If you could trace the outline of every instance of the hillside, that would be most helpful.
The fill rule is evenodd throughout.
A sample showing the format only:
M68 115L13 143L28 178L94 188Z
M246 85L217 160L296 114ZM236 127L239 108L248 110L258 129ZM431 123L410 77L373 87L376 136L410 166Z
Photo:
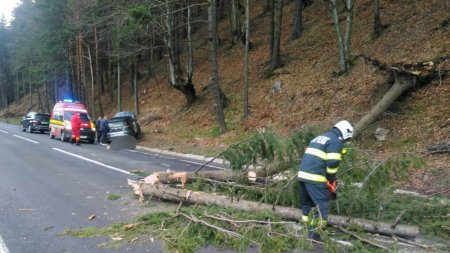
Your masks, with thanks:
M298 40L290 41L294 2L287 3L284 8L282 45L281 50L284 66L269 75L265 72L268 58L268 33L269 21L267 16L262 16L261 2L252 1L251 40L254 46L250 56L250 104L251 116L248 120L242 121L243 47L239 45L230 48L228 23L225 18L219 25L221 42L219 57L220 85L232 104L225 110L228 133L218 137L211 93L205 88L210 80L209 47L205 40L199 40L195 54L194 84L199 97L192 107L186 108L183 94L168 86L163 62L158 76L140 79L140 120L145 136L140 142L141 145L209 155L217 154L229 145L260 128L270 129L282 135L311 126L327 129L340 119L347 119L355 124L382 97L389 87L388 74L375 68L361 60L355 60L349 74L334 78L332 72L338 68L338 53L336 33L324 3L317 0L303 11L305 32ZM450 138L450 78L443 76L428 85L408 93L393 105L387 113L354 141L354 145L373 156L381 158L397 152L413 152L422 155L427 163L425 167L412 173L411 185L427 194L442 193L449 195L450 155L428 155L422 152L428 145ZM389 64L401 62L406 63L432 60L438 57L450 54L450 2L443 0L429 0L419 1L393 0L381 1L382 23L387 26L380 38L372 39L372 6L370 0L362 0L356 2L351 50L353 54L363 54ZM378 126L389 130L388 139L383 142L376 141L372 134ZM9 111L19 116L28 110L27 98L22 98L22 105L12 105ZM275 94L271 91L275 81L281 82L281 91ZM441 72L450 71L450 61L440 65ZM106 104L107 114L113 116L116 106ZM132 101L125 101L124 109L133 110ZM206 30L200 29L196 35L205 38Z

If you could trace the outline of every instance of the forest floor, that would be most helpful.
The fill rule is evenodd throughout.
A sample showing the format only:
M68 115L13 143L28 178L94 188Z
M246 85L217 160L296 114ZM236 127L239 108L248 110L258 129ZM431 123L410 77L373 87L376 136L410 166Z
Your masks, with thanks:
M193 80L199 99L191 106L187 108L185 99L181 92L169 87L164 62L160 66L159 75L146 77L144 69L139 84L139 120L144 133L139 145L195 154L216 155L223 151L230 145L259 130L270 130L282 136L311 127L326 130L343 118L355 123L375 105L389 88L389 73L377 69L361 60L353 60L350 72L337 78L331 74L338 69L338 52L336 32L326 7L322 1L316 1L304 10L304 33L297 40L290 40L294 1L285 5L281 51L283 66L271 73L267 72L269 45L268 40L269 15L261 15L263 9L259 1L252 4L252 15L250 36L253 46L250 56L249 101L251 114L248 119L242 119L243 48L241 44L232 46L229 37L228 22L226 18L219 24L220 36L219 64L220 86L231 102L225 113L228 130L226 134L219 135L213 107L212 95L207 88L210 79L209 46L205 38L206 30L202 27L195 33L198 38L195 53L195 66ZM443 74L426 86L418 88L405 94L377 121L352 142L354 146L374 157L381 159L395 153L414 153L423 158L426 164L418 169L411 170L409 181L402 184L403 188L417 191L426 195L441 195L450 196L450 157L448 153L432 155L425 152L428 146L450 138L450 61L445 61L439 67ZM379 38L372 38L372 0L356 1L351 49L354 55L363 54L387 64L422 62L450 55L450 2L441 0L409 1L381 1L381 20L386 27ZM30 109L24 97L23 103L10 106L9 112L16 116L22 115ZM374 136L374 130L379 127L389 130L386 141L377 141ZM108 103L106 94L103 98L106 115L113 116L118 105ZM133 100L124 101L123 110L133 110ZM272 88L277 81L281 83L281 90L274 93ZM128 89L124 87L125 97L130 97Z

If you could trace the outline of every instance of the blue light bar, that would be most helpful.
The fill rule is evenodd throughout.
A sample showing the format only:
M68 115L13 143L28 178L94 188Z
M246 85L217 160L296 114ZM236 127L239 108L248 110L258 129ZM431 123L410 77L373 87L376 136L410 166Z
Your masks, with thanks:
M64 99L63 101L68 103L72 103L73 102L72 99Z

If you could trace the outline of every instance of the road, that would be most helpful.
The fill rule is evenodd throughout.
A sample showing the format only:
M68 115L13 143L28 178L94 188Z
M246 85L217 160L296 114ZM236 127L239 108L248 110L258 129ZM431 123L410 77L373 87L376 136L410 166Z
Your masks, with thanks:
M203 163L191 160L169 157L154 153L131 150L112 151L101 145L83 143L79 146L50 139L47 134L21 132L18 126L0 123L0 201L0 253L23 253L34 252L38 253L85 252L164 252L160 242L141 245L127 245L119 249L103 248L97 246L111 239L102 237L88 238L80 238L62 235L65 229L74 229L91 226L102 227L115 222L128 221L149 210L140 206L132 193L132 189L127 184L127 178L136 179L136 175L129 173L133 170L143 170L147 172L171 170L180 171L194 171ZM111 194L122 196L119 200L107 200ZM90 215L96 215L95 219L89 220Z

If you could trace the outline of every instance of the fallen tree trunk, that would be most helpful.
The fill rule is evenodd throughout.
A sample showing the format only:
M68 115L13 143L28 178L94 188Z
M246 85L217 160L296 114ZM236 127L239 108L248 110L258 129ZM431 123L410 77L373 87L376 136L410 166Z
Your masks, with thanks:
M428 147L427 149L428 153L432 154L443 153L450 153L450 138L449 140L440 142Z
M141 193L144 195L157 197L165 200L176 201L182 201L186 203L209 205L210 204L214 204L219 206L230 207L253 212L266 211L270 211L277 215L286 219L298 221L301 220L302 213L301 213L300 209L288 207L276 206L273 209L273 205L250 201L237 199L203 192L194 192L186 190L168 187L159 185L143 184L135 181L129 180L129 184L135 189L135 193ZM341 226L345 227L354 224L360 226L366 231L374 233L403 236L401 237L413 237L417 236L419 232L419 228L415 226L403 225L398 225L394 227L390 224L355 218L347 217L343 216L329 215L328 222L330 225Z
M394 78L394 82L392 86L377 104L364 116L355 124L353 137L355 137L361 133L365 129L379 118L383 112L387 110L394 101L398 98L406 91L416 87L430 83L435 78L442 75L441 71L436 67L442 62L446 61L450 58L449 56L441 57L436 62L429 61L410 64L406 64L398 63L390 66L386 64L383 64L379 61L363 55L359 55L355 57L361 57L361 58L382 70L390 72Z
M173 171L165 172L158 172L152 173L158 177L160 183L171 183L175 182L188 183L192 182L199 178L203 178L226 182L231 181L245 180L253 182L260 178L264 178L268 176L272 176L280 171L279 167L276 165L270 165L259 169L244 171L234 171L224 170L210 171L188 172L177 172Z

